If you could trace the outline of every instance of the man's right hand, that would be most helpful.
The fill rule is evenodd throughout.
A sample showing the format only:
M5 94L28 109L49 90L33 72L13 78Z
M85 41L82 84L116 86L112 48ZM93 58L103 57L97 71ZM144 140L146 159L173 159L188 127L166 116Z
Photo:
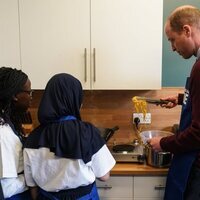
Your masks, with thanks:
M170 108L168 109L175 107L178 103L178 96L170 96L172 97L161 98L161 100L165 100L170 101L166 104L161 104L161 107Z

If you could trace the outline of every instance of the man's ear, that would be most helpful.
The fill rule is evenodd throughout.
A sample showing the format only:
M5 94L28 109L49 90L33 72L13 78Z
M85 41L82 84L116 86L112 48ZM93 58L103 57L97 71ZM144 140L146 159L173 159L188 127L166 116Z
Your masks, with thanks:
M191 36L191 27L188 25L184 25L183 27L183 31L186 36L189 37Z

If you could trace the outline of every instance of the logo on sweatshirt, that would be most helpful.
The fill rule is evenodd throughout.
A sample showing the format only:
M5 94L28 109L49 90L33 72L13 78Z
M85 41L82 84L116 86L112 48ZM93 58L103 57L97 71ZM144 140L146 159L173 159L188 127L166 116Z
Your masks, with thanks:
M187 102L189 97L189 90L186 89L184 93L183 103L185 106Z

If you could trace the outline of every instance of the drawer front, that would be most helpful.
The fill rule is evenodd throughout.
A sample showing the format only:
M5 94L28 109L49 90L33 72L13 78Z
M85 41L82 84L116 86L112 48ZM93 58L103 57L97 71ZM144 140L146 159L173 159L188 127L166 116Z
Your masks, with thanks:
M163 198L157 198L153 197L155 198L134 198L134 200L163 200Z
M120 199L133 198L133 177L119 176L112 176L108 181L104 182L98 181L98 180L96 181L97 183L98 192L100 197L100 199L109 198L115 198Z
M165 187L166 181L166 177L162 176L144 176L142 177L134 177L134 199L141 198L158 198L162 199L164 196Z
M132 198L100 198L100 200L133 200L133 197ZM149 200L149 199L144 199L144 200ZM139 199L139 200L143 200L143 199ZM157 199L153 199L153 200L157 200ZM151 198L150 200L152 200ZM158 200L160 200L158 199ZM135 200L135 199L134 199Z

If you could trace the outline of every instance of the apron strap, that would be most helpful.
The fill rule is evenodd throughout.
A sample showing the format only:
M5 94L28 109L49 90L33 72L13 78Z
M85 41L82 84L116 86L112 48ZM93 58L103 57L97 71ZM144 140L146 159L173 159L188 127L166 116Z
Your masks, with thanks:
M4 200L4 196L1 183L0 181L0 199L3 200Z
M52 122L61 122L71 120L76 120L76 117L75 117L71 115L66 115L68 116L64 116L58 119L59 120L55 120Z

